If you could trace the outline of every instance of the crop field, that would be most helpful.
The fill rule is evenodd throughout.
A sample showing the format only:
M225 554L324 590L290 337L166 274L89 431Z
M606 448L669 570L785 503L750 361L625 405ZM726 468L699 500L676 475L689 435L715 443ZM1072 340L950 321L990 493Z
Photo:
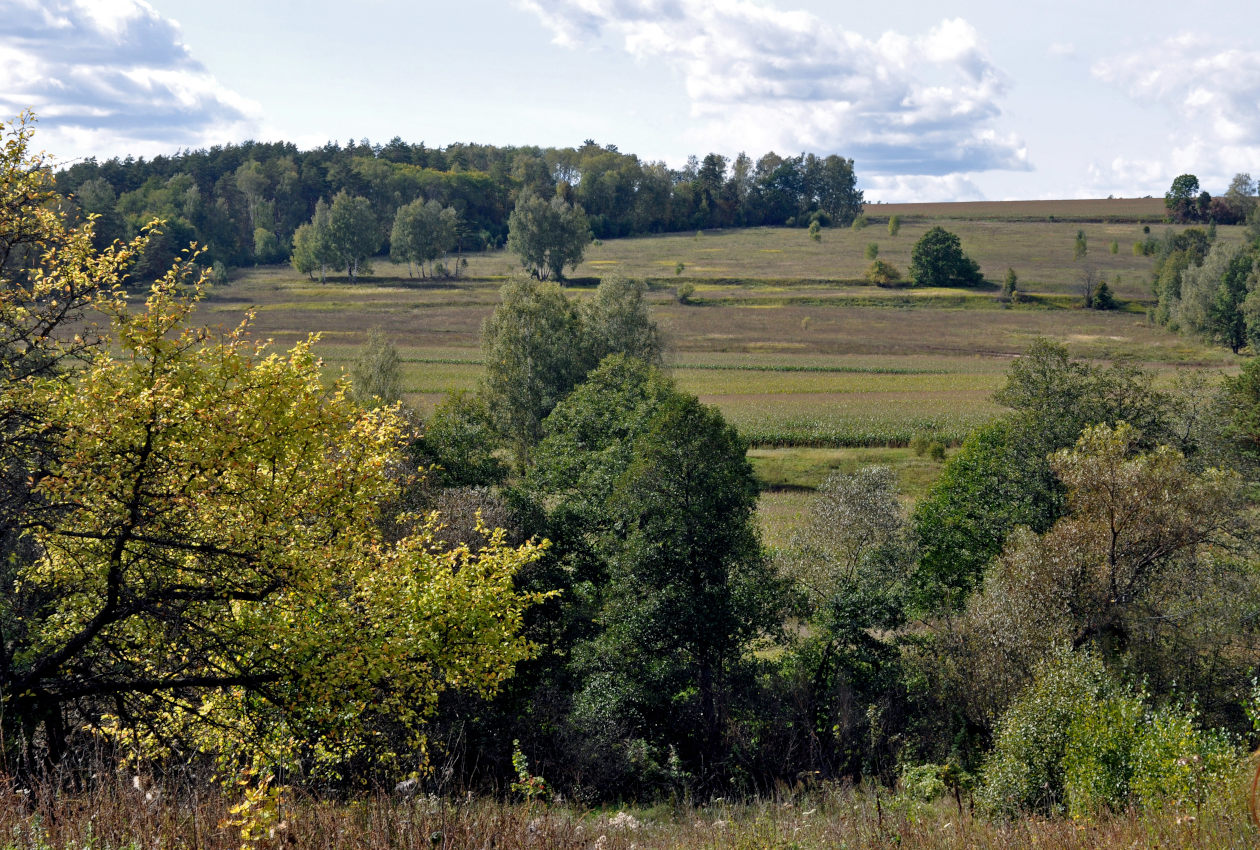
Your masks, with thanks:
M906 218L898 236L891 238L883 225L824 230L821 242L812 242L805 230L784 228L719 231L611 241L592 246L569 287L572 298L588 298L598 277L614 273L648 277L653 314L669 339L668 366L681 387L716 407L752 443L751 460L765 487L761 513L768 542L781 542L806 510L811 492L830 471L875 462L893 465L910 500L933 480L941 464L903 448L917 435L955 447L969 431L1000 412L991 399L1013 358L1039 336L1062 342L1075 357L1133 362L1169 371L1178 366L1217 372L1236 363L1234 355L1154 326L1146 319L1152 258L1133 255L1131 243L1143 238L1140 211L1153 205L1145 201L1024 202L1007 205L876 205L867 209L871 217L897 211ZM210 293L200 311L208 324L233 325L252 309L256 333L283 346L318 331L318 351L332 374L350 366L370 329L381 328L400 350L406 401L424 414L450 390L475 387L481 373L479 328L498 302L498 287L515 268L515 257L502 251L471 256L466 276L456 281L409 278L405 268L378 259L374 275L354 284L336 276L321 284L280 266L246 270ZM879 255L905 270L915 239L942 217L993 280L1015 267L1027 300L1011 306L998 300L996 286L980 290L881 288L860 283L867 243L879 244ZM1082 310L1074 288L1087 261L1113 285L1125 308L1111 313ZM1074 262L1071 251L1078 227L1087 231L1087 259ZM674 288L683 279L696 285L690 304L679 304ZM1234 228L1220 228L1220 238L1239 238ZM1082 224L1062 221L1073 216L1094 218ZM1130 215L1140 221L1098 221ZM1121 247L1115 255L1107 248L1114 238Z

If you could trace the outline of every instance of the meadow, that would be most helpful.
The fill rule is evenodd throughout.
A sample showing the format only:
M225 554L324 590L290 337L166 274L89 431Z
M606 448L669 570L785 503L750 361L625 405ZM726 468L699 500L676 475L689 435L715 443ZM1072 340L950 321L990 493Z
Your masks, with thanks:
M1129 201L1024 202L944 205L878 205L867 208L871 220L899 213L904 221L895 238L880 221L861 229L824 228L819 242L799 228L759 228L641 237L593 244L567 284L571 297L587 298L600 277L617 274L647 278L654 317L669 339L668 366L681 387L720 409L754 447L750 456L763 485L762 520L767 541L780 542L800 518L813 488L832 470L853 468L853 457L898 468L908 500L920 495L941 465L904 449L917 435L955 448L969 431L1000 412L991 399L1012 360L1039 336L1062 342L1073 356L1101 361L1122 360L1160 369L1191 368L1215 373L1238 362L1228 351L1168 332L1146 320L1153 258L1133 255L1131 243L1164 231L1150 198ZM244 270L210 293L200 310L211 324L233 325L252 309L257 333L284 345L318 332L318 351L332 373L349 368L370 329L382 329L401 352L405 401L425 414L450 390L475 388L480 372L479 329L498 301L498 287L518 267L513 254L497 251L472 255L461 279L410 278L406 268L379 257L373 274L353 284L337 275L320 284L282 265ZM978 260L990 285L973 290L876 287L862 282L867 244L876 243L881 256L906 271L914 241L936 222L959 234L965 250ZM1122 308L1108 313L1081 309L1077 286L1087 263L1112 284ZM1023 298L1017 305L1001 301L997 284L1009 267L1016 269ZM1090 250L1083 260L1072 259L1076 230L1084 229ZM684 280L696 288L688 304L678 303L675 290ZM1240 229L1221 227L1218 238L1241 239Z

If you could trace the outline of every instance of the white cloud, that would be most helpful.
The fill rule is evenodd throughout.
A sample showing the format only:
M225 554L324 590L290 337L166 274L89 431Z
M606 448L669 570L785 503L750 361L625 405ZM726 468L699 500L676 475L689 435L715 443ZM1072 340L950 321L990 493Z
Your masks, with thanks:
M1170 112L1177 127L1169 134L1166 168L1158 183L1165 188L1178 173L1196 172L1202 185L1214 193L1222 192L1235 172L1255 170L1260 159L1260 49L1233 47L1190 34L1096 63L1092 70L1096 78L1120 88L1139 103L1160 105Z
M921 175L878 176L863 180L864 196L868 202L878 201L884 203L970 201L986 200L985 193L969 178L959 173L944 176Z
M9 117L29 107L40 117L39 145L64 159L76 155L151 155L238 139L256 129L259 106L228 89L192 57L182 41L178 25L162 16L143 0L0 0L0 16L7 22L0 34L0 114Z
M681 74L697 125L688 132L691 142L713 150L836 152L856 159L860 173L941 175L997 169L1028 169L1026 149L1018 139L994 127L1007 86L1005 76L991 63L975 29L963 19L948 19L918 37L889 31L875 41L833 26L810 13L784 10L746 0L518 0L552 31L557 44L576 48L611 34L627 52L644 61L665 61Z
M1052 56L1056 56L1063 57L1075 55L1077 51L1074 44L1067 42L1054 42L1049 45L1047 49L1047 53Z

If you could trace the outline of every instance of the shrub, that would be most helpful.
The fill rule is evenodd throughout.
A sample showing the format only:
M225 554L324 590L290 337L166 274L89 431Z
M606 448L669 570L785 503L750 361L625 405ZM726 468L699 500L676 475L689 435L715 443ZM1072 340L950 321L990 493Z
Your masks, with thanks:
M865 249L865 258L868 260L874 260L878 258L879 251L879 247L877 243L871 242L873 243L868 243Z
M1092 304L1093 309L1098 310L1112 310L1117 309L1118 305L1107 282L1104 279L1099 285L1093 295Z
M689 281L679 284L676 290L676 295L679 303L686 304L690 303L691 298L695 292L695 285Z
M899 782L902 793L925 802L931 802L944 795L946 788L944 775L948 769L947 765L929 763L920 765L903 766L900 773Z
M932 441L928 436L921 434L915 434L911 439L908 446L913 449L916 455L922 457L927 451Z
M811 239L816 242L821 242L821 227L818 220L816 219L810 222L808 230Z
M1110 245L1110 252L1114 255L1118 254L1119 250L1119 246L1118 241L1113 239Z
M946 457L946 447L941 441L933 441L928 447L927 452L930 458L943 463Z
M901 218L899 214L894 214L889 218L888 227L889 236L896 236L899 232L901 224Z
M685 265L683 261L678 261L675 265L675 275L678 276L685 270Z
M868 222L865 214L858 214L853 220L851 226L853 230L857 231L865 228Z
M901 272L890 263L880 259L874 259L869 266L865 273L865 278L870 282L882 286L897 284L901 279Z
M1232 779L1241 754L1225 732L1198 730L1196 709L1171 706L1152 710L1145 704L1144 695L1117 681L1093 654L1061 651L1040 668L1034 680L1001 719L977 799L988 810L1007 815L1031 811L1055 815L1065 810L1076 817L1137 804L1147 808L1177 805L1203 806L1214 790Z

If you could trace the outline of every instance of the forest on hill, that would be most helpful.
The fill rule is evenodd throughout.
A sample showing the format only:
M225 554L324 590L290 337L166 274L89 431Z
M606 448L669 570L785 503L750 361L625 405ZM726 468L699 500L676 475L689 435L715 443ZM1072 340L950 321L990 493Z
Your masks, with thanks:
M849 224L863 209L852 160L837 156L765 154L755 161L741 152L733 161L717 153L691 159L679 170L588 140L576 149L455 144L433 149L396 138L385 145L354 141L301 151L294 144L247 142L147 159L84 160L60 171L56 186L85 215L96 215L96 246L135 236L154 217L165 221L162 234L148 242L136 274L159 276L183 247L194 241L205 248L205 262L239 266L287 261L296 230L315 215L318 202L330 203L340 194L366 200L378 249L386 247L398 209L420 199L455 211L459 250L467 252L505 244L510 213L520 197L559 198L583 208L595 239L715 227L824 223Z

